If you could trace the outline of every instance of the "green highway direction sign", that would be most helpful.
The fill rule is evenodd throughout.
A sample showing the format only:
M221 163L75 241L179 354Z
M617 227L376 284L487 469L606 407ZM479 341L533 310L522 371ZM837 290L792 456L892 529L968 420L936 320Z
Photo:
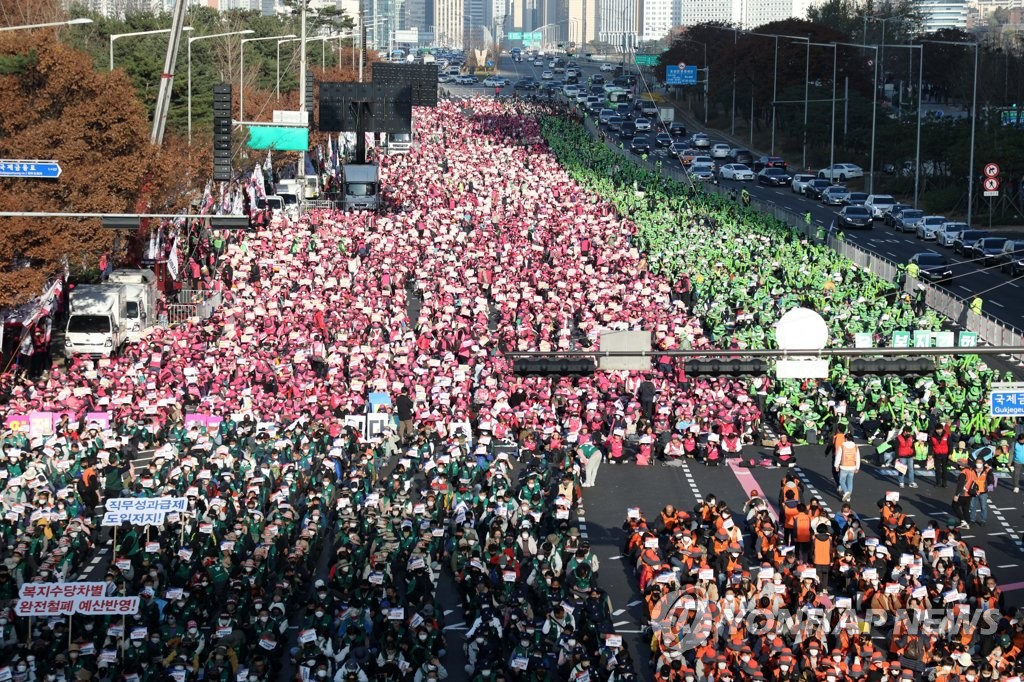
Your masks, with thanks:
M654 55L636 54L634 58L635 65L642 66L647 66L654 67L658 65L659 55Z
M509 40L538 41L542 41L543 36L541 31L536 31L534 32L510 32L506 34L506 38Z

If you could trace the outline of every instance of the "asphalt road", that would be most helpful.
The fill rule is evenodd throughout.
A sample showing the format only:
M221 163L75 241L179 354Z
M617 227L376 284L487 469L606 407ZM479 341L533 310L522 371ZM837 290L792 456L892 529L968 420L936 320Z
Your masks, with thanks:
M1024 292L1024 276L1012 277L999 271L999 266L984 266L953 254L951 249L917 239L914 234L899 232L877 220L871 230L846 230L846 238L862 248L897 263L905 263L915 254L925 250L944 252L953 265L954 278L945 286L955 295L969 299L976 295L983 299L985 312L1009 326L1024 330L1024 306L1020 306L1020 298ZM789 187L777 188L760 186L752 182L721 180L720 191L733 187L738 191L744 186L756 200L776 205L801 215L810 210L814 223L829 227L839 207L829 207L791 191ZM508 57L501 59L499 74L512 80L529 77L540 81L542 72L548 67L535 67L530 61L514 62ZM704 129L690 117L677 108L677 120L685 119L689 133L707 131L713 143L724 142L734 146L745 147L742 141L726 139L716 131ZM493 96L494 90L481 85L469 86L446 84L444 88L461 97ZM581 83L600 71L600 63L580 62ZM648 93L653 84L646 72L637 85L641 94ZM1024 239L1024 233L998 231L998 236ZM666 166L682 169L676 158L664 158ZM847 183L853 189L859 191L858 180ZM502 96L509 96L512 88L504 88ZM611 73L602 73L609 81Z
M632 562L622 555L625 534L621 528L628 507L640 507L648 519L654 518L667 503L691 512L697 501L712 493L738 513L754 487L765 495L777 517L778 486L786 470L775 468L742 468L736 459L728 464L710 468L692 461L682 467L619 465L601 465L596 487L583 490L587 534L601 562L600 581L611 596L617 629L629 644L635 661L646 661L649 641L642 633L645 621L642 603ZM991 496L988 524L962 532L969 543L985 550L988 562L1007 596L1007 604L1024 605L1024 582L1020 582L1024 560L1020 529L1024 529L1020 496L1013 494L1009 482L1004 480ZM899 491L901 504L919 527L925 527L931 518L943 522L949 517L952 488L934 488L935 477L929 472L918 474L919 488L898 489L893 469L882 469L867 462L856 476L852 504L870 537L878 537L878 502L890 491ZM795 469L807 488L808 500L816 497L831 514L842 508L822 446L797 446L798 465ZM767 448L748 447L743 454L748 460Z

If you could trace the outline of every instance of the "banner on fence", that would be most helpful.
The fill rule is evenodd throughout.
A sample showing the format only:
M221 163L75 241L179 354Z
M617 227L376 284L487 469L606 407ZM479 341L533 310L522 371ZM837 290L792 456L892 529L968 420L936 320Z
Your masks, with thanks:
M140 597L104 597L105 582L65 582L63 583L27 583L21 586L18 598L15 603L15 613L20 616L30 616L45 617L79 614L100 615L131 615L138 612L140 604Z

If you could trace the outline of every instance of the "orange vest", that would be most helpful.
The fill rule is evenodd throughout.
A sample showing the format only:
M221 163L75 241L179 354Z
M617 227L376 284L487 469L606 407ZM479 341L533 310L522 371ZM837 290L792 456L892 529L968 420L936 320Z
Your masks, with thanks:
M832 542L830 536L825 536L823 539L815 536L813 543L813 556L814 564L820 566L826 566L831 564L831 560Z
M797 513L794 518L793 525L796 542L806 543L811 541L811 520L809 514L805 513Z
M858 465L857 458L857 447L855 443L851 441L847 441L842 444L841 449L840 467L846 469L853 469Z

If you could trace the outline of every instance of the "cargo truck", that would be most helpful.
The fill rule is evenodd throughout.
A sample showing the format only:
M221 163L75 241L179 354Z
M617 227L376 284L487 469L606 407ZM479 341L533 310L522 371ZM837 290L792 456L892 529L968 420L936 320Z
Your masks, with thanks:
M87 355L93 357L110 357L117 354L128 337L126 284L100 284L96 285L78 285L70 292L69 303L70 310L66 328L64 350L65 357L69 358L75 355Z
M379 207L379 170L377 164L346 164L343 168L344 183L343 190L343 206L345 210L369 210L376 211Z
M120 285L124 288L126 340L131 343L145 336L147 330L158 324L157 301L159 297L157 279L152 270L116 269L110 273L108 279L109 285Z

